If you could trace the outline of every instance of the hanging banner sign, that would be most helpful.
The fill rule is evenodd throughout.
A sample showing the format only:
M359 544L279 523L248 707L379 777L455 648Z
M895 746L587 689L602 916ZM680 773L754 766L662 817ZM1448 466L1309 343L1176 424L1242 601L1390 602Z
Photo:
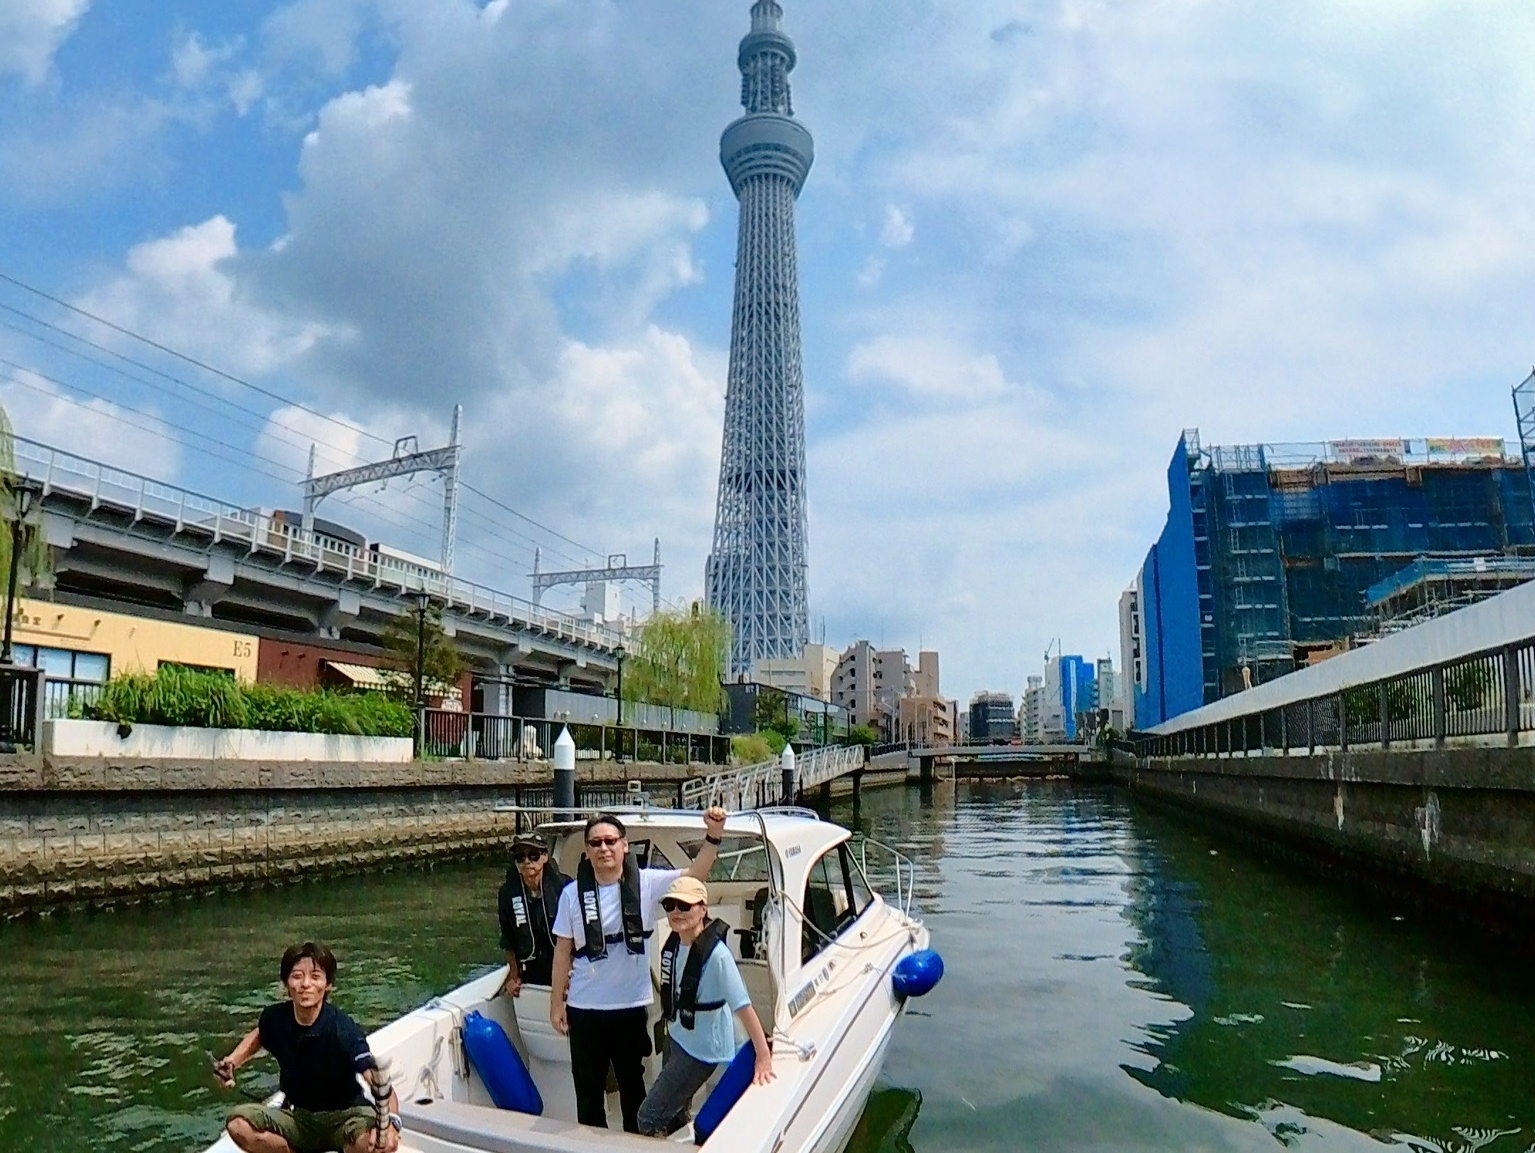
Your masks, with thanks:
M1339 463L1359 463L1367 461L1399 460L1407 454L1407 442L1400 439L1353 439L1328 442L1328 447L1331 457Z
M1427 455L1432 460L1461 460L1491 458L1500 459L1505 456L1505 442L1502 437L1441 438L1427 438L1425 442Z

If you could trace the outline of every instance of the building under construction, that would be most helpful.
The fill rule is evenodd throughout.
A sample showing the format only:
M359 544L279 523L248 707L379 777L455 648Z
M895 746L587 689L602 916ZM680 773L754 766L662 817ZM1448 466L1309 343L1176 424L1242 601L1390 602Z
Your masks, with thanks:
M1353 440L1321 443L1201 447L1196 429L1182 436L1168 470L1170 508L1167 523L1137 577L1137 622L1145 655L1133 686L1136 726L1142 729L1325 656L1383 629L1393 613L1474 596L1478 587L1512 580L1518 558L1535 558L1531 487L1523 459L1509 455L1501 438L1452 438Z

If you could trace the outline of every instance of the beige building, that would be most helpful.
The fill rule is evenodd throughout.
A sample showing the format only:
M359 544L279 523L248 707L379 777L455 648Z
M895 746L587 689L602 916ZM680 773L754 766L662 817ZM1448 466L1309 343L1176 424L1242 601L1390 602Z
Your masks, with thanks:
M1019 707L1018 720L1018 729L1024 744L1035 744L1043 742L1044 678L1038 675L1032 675L1027 678L1027 686Z
M826 645L809 644L800 658L758 661L753 666L750 679L756 683L807 696L826 702L832 702L832 686L839 661L838 654Z
M256 681L259 639L252 635L25 598L17 600L13 617L13 646L18 663L40 665L53 680L99 683L116 674L128 672L154 673L162 663L225 672L244 682Z
M868 641L857 641L840 655L832 681L831 701L847 710L851 724L869 726L885 740L915 740L925 743L954 743L957 709L941 695L939 679L939 654L935 651L920 651L917 668L913 669L903 649L878 650Z
M941 697L926 695L909 695L898 700L899 739L927 746L947 746L955 743L956 703Z

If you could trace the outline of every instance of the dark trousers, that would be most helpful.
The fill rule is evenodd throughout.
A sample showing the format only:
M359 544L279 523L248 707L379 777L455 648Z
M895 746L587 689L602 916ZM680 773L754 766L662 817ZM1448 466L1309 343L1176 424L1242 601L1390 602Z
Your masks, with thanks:
M646 1097L639 1114L640 1132L647 1136L670 1135L687 1122L692 1100L718 1067L714 1064L700 1061L669 1039L662 1071Z
M608 1069L612 1068L618 1084L624 1131L638 1133L638 1113L646 1094L643 1065L651 1050L647 1021L648 1013L645 1007L614 1010L594 1010L569 1007L567 1011L573 1080L577 1105L577 1121L584 1125L607 1128L605 1100Z

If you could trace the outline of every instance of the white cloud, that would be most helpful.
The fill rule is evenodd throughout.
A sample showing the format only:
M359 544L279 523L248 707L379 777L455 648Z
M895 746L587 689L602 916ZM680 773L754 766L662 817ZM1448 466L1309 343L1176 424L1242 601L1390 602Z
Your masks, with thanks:
M1535 139L1534 8L1509 0L1468 7L1453 0L1306 0L1272 11L1237 0L982 0L940 7L923 0L841 0L788 13L800 51L795 106L816 135L818 162L799 206L811 430L812 608L837 638L886 626L892 643L940 643L949 691L1018 686L1051 636L1092 655L1114 645L1116 595L1161 525L1166 460L1182 426L1201 425L1208 441L1507 429L1505 382L1529 359L1526 302L1535 292ZM409 0L299 0L245 33L248 54L189 37L177 75L244 108L281 106L297 125L294 167L274 172L263 194L283 204L282 241L259 252L235 243L234 209L133 249L123 270L84 298L123 321L237 371L281 374L318 406L377 428L440 431L455 399L468 406L467 466L476 483L582 540L631 551L665 537L670 591L695 591L711 525L735 214L713 147L735 104L734 46L746 22L735 6L688 0L642 18L609 0L422 4ZM73 131L105 134L51 165L0 155L7 177L46 192L58 173L87 171L132 137L82 113ZM368 50L367 87L315 97L295 76L349 76ZM261 451L302 454L279 429Z
M0 396L17 436L156 479L175 481L181 469L182 449L178 434L156 414L129 410L100 398L81 398L65 393L56 384L31 371L0 368Z
M172 76L178 87L194 93L212 91L221 95L240 116L245 116L265 92L265 79L255 68L240 68L232 65L244 49L244 41L239 38L213 45L208 45L198 33L192 32L185 35L172 51Z
M165 237L135 245L127 254L125 271L77 301L82 308L230 372L258 374L284 367L338 331L316 321L289 321L248 299L231 268L239 254L234 223L219 215Z
M959 402L973 404L996 399L1017 388L1008 382L996 356L989 353L978 354L947 340L915 336L883 336L853 347L849 357L847 372L850 379L864 385L897 384L912 396L949 403Z
M10 73L18 75L31 84L39 84L48 77L55 52L69 36L90 6L91 0L8 0L0 8L0 76Z
M887 205L881 233L881 242L886 248L898 249L906 247L912 243L915 233L914 224L909 215L894 204Z

